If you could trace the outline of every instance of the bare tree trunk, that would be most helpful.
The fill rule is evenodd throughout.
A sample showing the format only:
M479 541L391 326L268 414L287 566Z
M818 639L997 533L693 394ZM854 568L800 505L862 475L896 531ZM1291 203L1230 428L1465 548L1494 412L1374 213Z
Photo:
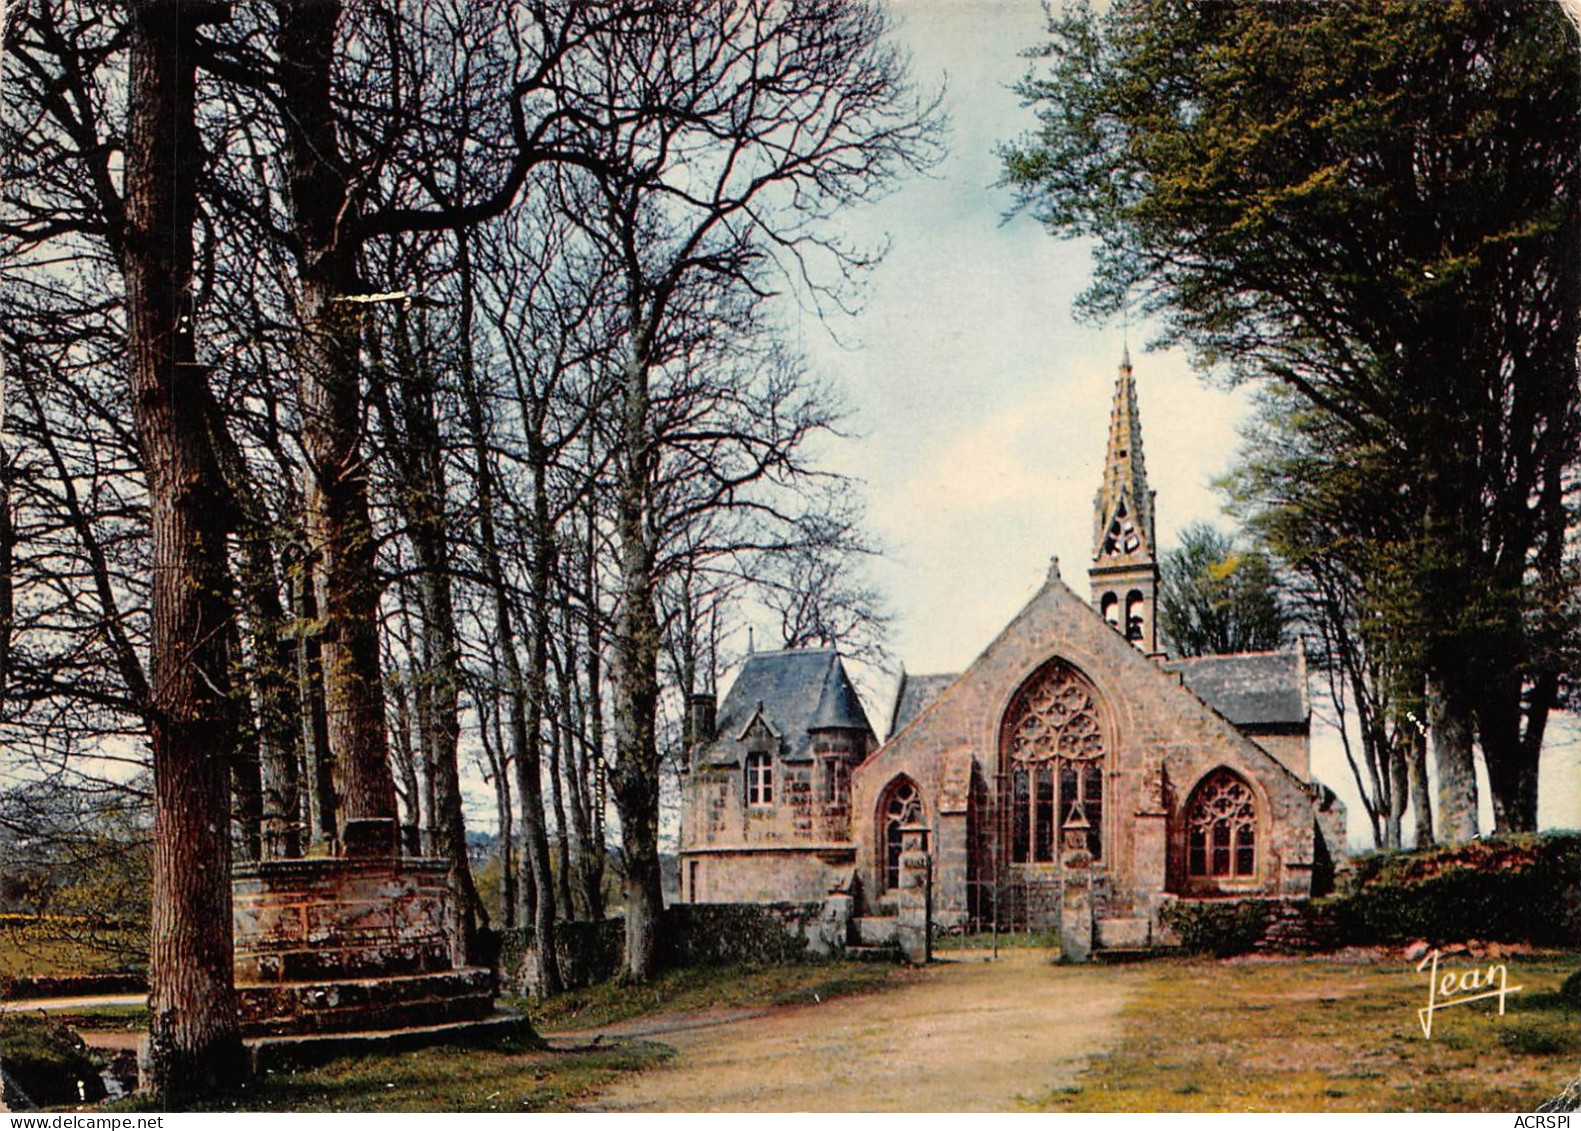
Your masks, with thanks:
M449 860L468 947L472 948L479 928L488 926L488 914L476 889L469 862L459 779L460 695L460 649L453 602L442 448L435 402L436 378L430 367L426 325L420 317L414 327L403 311L397 313L393 349L401 393L399 427L385 392L376 395L400 479L398 503L418 566L416 582L421 611L423 671L419 701L424 737L426 785L430 792L431 854ZM370 333L370 353L381 355L377 340Z
M14 611L14 584L13 579L15 534L11 496L13 473L12 461L4 443L4 357L0 354L0 716L4 713L11 663L11 646Z
M252 686L261 764L263 855L272 858L293 858L301 855L299 744L301 731L301 708L294 676L294 660L266 531L250 517L242 540L241 589L251 631L253 659Z
M626 365L620 402L622 454L617 461L616 529L621 565L620 594L613 640L615 763L611 784L621 826L626 906L625 977L640 983L657 973L662 912L662 889L658 848L660 771L657 741L658 669L661 641L655 602L654 553L648 534L650 475L653 452L647 365L641 342ZM641 320L633 310L632 331L640 333Z
M575 681L569 667L572 657L561 655L560 660L560 729L563 736L563 755L566 790L569 795L569 813L576 849L571 858L572 896L567 910L571 917L589 920L602 917L593 915L593 903L588 899L585 882L587 870L586 856L593 851L591 832L590 806L588 800L589 787L585 777L587 737L578 727L579 718L585 718L585 712L578 713Z
M503 927L511 930L518 925L518 892L517 888L514 817L509 772L501 722L503 706L499 692L499 666L496 660L491 665L492 680L488 691L477 695L480 737L495 793L499 834L499 857L501 868L501 895Z
M556 867L554 871L557 908L566 916L570 916L573 904L570 888L570 839L562 788L562 768L563 733L559 723L561 716L557 711L545 721L550 733L549 758L549 777L551 788L551 801L558 835L555 847Z
M226 484L238 507L240 566L238 578L241 602L246 613L252 648L250 688L259 771L261 843L262 855L269 858L293 858L302 855L299 746L302 733L301 704L295 677L296 661L288 635L287 618L281 600L268 511L256 492L243 455L230 436L217 404L211 399L207 405L211 438L224 472Z
M1538 764L1541 748L1540 737L1534 744L1523 740L1521 722L1522 681L1518 675L1484 687L1477 709L1478 732L1488 772L1495 832L1499 834L1535 832L1537 824ZM1532 687L1530 697L1534 703L1545 696L1552 698L1551 677ZM1541 712L1545 723L1547 709L1545 704Z
M1427 759L1427 744L1426 737L1421 727L1413 725L1409 733L1410 747L1408 769L1409 789L1413 814L1414 832L1413 845L1418 850L1432 846L1435 842L1433 830L1433 818Z
M588 604L586 628L587 646L586 662L587 698L585 706L588 741L581 754L579 778L587 791L590 829L581 863L581 882L590 920L602 920L605 914L603 883L607 853L604 832L604 766L605 748L603 678L603 636L598 596L597 529L593 498L589 495L588 504L585 579Z
M554 567L553 527L550 523L547 494L547 456L541 440L542 415L538 413L528 438L528 456L533 475L532 556L529 585L531 649L525 685L527 711L517 754L528 862L532 870L537 900L534 919L545 994L558 992L562 987L553 945L556 904L541 785L543 732L546 719L548 637L552 625L548 602L548 591ZM507 657L508 671L513 660Z
M510 758L515 763L523 834L522 887L541 962L542 992L555 993L562 988L556 948L554 897L544 815L539 748L542 714L541 688L535 695L524 677L516 647L515 627L493 520L494 496L493 466L489 458L487 426L472 356L473 286L470 239L463 233L459 240L458 263L461 285L460 327L463 344L461 373L472 443L478 495L480 539L484 569L493 600L497 650L504 664L506 698L509 712ZM548 625L541 622L530 626L535 638L535 661Z
M413 722L407 681L394 671L386 681L395 713L391 749L393 766L398 783L398 800L404 801L401 834L403 849L408 855L417 856L422 854L421 817L419 803L420 790L416 767L418 754L412 739Z
M554 787L552 797L561 838L560 871L561 885L559 894L566 917L575 919L580 885L574 878L581 867L581 855L588 848L588 827L578 781L576 752L578 737L574 724L575 708L574 674L567 657L556 650L555 658L558 709L555 721L555 754L551 771ZM581 907L582 915L588 915L585 903ZM569 793L569 807L565 803L564 793ZM573 838L576 846L575 856L571 849Z
M1430 675L1427 686L1427 701L1432 733L1433 754L1438 774L1438 841L1451 845L1469 842L1478 835L1477 791L1474 763L1472 722L1462 697L1448 691L1439 677Z
M151 686L147 716L153 752L155 806L149 1009L149 1033L153 1088L164 1103L232 1087L244 1075L232 965L228 766L237 724L229 692L231 665L224 628L233 618L224 540L229 512L204 418L207 372L196 364L191 311L184 307L192 279L196 181L203 152L195 125L196 23L224 18L221 7L173 0L138 0L132 5L125 184L126 226L123 257L133 411L145 462L153 536Z
M333 762L329 747L327 719L323 690L320 636L316 595L316 576L311 557L303 562L296 586L297 615L300 632L298 651L298 692L302 705L301 715L304 775L308 784L309 830L311 846L327 852L339 851L338 817L332 778Z
M348 197L331 94L336 32L342 8L338 0L281 0L277 38L279 85L287 113L283 115L288 201L299 252L298 315L303 329L297 352L301 389L302 442L310 467L306 494L310 544L321 561L322 666L329 746L333 754L341 850L349 855L391 854L398 850L395 792L388 757L377 632L379 589L365 464L360 451L362 411L359 315L347 298L360 292L355 245L356 203Z
M257 725L251 716L250 702L245 690L248 684L247 672L243 663L239 629L234 617L224 629L226 651L232 658L232 707L235 725L231 758L232 818L240 855L245 861L256 862L262 857L263 797L261 755ZM227 577L226 592L232 588Z

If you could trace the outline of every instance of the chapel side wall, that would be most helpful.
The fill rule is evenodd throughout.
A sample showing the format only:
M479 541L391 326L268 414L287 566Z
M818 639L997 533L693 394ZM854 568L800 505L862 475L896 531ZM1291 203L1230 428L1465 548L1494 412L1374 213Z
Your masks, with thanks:
M1302 781L1310 781L1310 738L1308 734L1268 733L1248 731L1247 736L1255 743L1274 757Z
M682 881L684 901L690 903L821 902L827 898L836 880L835 870L815 853L788 851L742 851L684 852L681 857Z
M845 838L829 836L845 827L844 819L832 819L815 797L816 768L811 764L775 762L772 805L756 806L747 805L744 772L740 767L726 767L692 772L686 784L687 803L683 809L689 820L683 826L683 844L689 848L736 846L776 846L796 843L821 844Z

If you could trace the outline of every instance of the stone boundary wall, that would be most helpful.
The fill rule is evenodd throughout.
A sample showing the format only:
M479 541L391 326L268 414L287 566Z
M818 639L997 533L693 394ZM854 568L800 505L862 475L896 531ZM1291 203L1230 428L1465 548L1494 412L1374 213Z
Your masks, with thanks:
M624 919L614 918L600 921L564 921L556 924L556 952L562 981L566 989L580 989L615 977L623 963ZM532 927L500 930L499 980L502 991L530 997L541 997L541 970Z
M116 974L33 975L14 977L0 976L0 1000L20 1000L27 999L129 994L146 992L149 986L146 975L134 973Z
M1343 945L1339 924L1331 910L1308 899L1252 897L1214 900L1172 899L1160 905L1158 943L1167 946L1179 946L1192 953L1209 953L1224 957L1251 952L1300 953L1331 950Z
M826 905L819 902L785 902L768 904L678 904L665 909L660 958L665 966L769 965L815 960L844 952L845 919L826 916ZM618 975L624 959L624 919L616 918L597 922L564 922L556 925L556 946L562 978L568 989L582 988ZM504 991L540 997L538 957L530 927L501 932L500 982Z

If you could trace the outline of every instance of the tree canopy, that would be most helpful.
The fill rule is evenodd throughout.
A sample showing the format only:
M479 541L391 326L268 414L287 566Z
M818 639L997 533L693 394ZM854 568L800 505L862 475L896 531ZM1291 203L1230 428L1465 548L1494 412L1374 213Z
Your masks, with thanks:
M1231 381L1277 381L1316 411L1338 449L1372 452L1405 516L1382 532L1409 568L1410 623L1422 627L1422 668L1444 721L1439 737L1475 730L1487 760L1499 827L1525 829L1535 824L1536 760L1548 712L1559 694L1565 547L1579 434L1575 350L1581 294L1581 62L1572 28L1556 4L1304 0L1275 4L1116 0L1101 17L1081 3L1055 13L1036 69L1019 88L1040 119L1037 130L1003 150L1006 178L1025 207L1057 234L1095 239L1096 277L1079 304L1092 317L1128 309L1157 317L1161 343L1183 345L1198 366ZM1470 747L1439 748L1441 778L1470 772ZM1474 831L1474 805L1445 813L1458 837Z
M1167 650L1177 656L1197 656L1275 650L1285 643L1288 618L1280 599L1277 575L1265 554L1237 549L1233 539L1207 523L1196 523L1182 531L1178 547L1165 552L1160 563L1159 625Z

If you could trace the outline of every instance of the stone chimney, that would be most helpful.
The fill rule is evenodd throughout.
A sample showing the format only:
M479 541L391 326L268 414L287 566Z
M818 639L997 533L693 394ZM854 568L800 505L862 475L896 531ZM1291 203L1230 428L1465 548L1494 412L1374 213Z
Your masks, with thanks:
M717 716L717 702L715 694L707 691L692 694L689 705L690 721L690 731L692 742L692 758L694 762L701 750L713 742L716 736Z

